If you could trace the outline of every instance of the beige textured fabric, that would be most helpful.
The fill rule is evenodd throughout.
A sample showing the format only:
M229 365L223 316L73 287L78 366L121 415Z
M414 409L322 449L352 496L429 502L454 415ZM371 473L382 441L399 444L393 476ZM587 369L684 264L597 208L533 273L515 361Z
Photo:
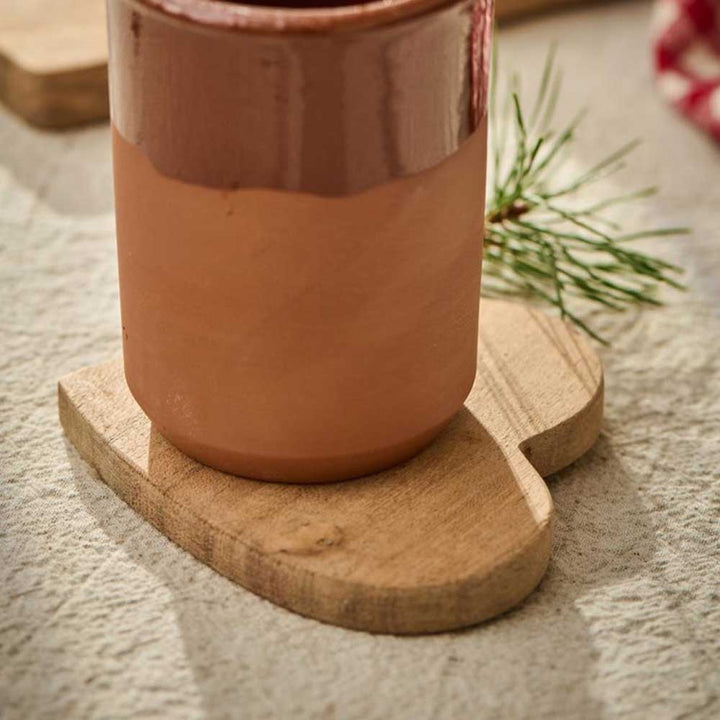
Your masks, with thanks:
M55 381L60 375L118 352L119 338L108 128L100 127L64 134L41 134L0 113L0 183L2 430L0 549L0 716L9 720L32 718L331 718L354 720L457 718L708 718L720 716L720 560L719 556L720 480L720 151L665 107L652 88L648 57L649 5L632 3L572 11L503 30L500 45L504 64L538 69L550 39L558 39L567 82L560 112L591 105L576 158L587 163L628 137L644 136L632 172L614 181L619 191L633 183L663 185L662 197L647 204L645 222L694 225L692 238L655 243L656 249L687 266L690 292L671 296L668 308L596 320L614 343L605 353L608 398L606 430L595 451L551 482L557 509L554 560L541 587L518 611L468 632L416 638L379 637L329 627L276 608L203 567L138 518L103 485L66 443L56 422Z

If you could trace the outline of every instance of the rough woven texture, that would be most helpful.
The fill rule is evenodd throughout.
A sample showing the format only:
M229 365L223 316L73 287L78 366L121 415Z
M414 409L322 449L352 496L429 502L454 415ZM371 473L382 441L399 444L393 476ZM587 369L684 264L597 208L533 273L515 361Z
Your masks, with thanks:
M633 3L565 13L505 29L499 42L504 64L538 69L550 40L558 39L567 82L559 111L565 116L582 104L591 105L576 160L587 163L629 136L646 138L628 174L614 181L618 189L659 182L665 191L637 216L645 222L694 225L692 238L655 243L656 250L686 265L691 292L671 296L668 308L596 320L614 343L604 354L607 371L607 423L596 450L550 483L557 509L554 560L540 588L519 610L468 632L413 638L381 637L334 628L284 612L225 580L178 549L129 510L94 475L63 438L56 420L55 383L58 376L118 352L119 334L108 131L105 126L61 135L39 134L6 114L0 115L0 175L2 430L0 553L0 713L3 718L307 718L359 720L445 718L708 718L720 716L720 603L718 542L720 441L720 252L719 153L714 144L670 111L654 90L648 52L649 5Z

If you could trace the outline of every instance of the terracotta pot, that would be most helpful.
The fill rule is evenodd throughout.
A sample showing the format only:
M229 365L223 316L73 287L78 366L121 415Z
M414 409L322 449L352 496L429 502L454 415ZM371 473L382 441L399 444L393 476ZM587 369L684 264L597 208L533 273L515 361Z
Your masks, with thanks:
M159 431L183 452L210 466L248 477L297 482L329 481L373 472L404 460L427 445L461 407L475 376L486 154L486 94L492 0L408 0L308 9L267 8L205 0L109 0L110 63L118 248L126 378L133 395Z

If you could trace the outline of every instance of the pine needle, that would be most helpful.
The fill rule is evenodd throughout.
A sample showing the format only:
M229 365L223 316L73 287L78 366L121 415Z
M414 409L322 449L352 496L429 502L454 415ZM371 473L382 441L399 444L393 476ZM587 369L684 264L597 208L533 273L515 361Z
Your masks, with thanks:
M573 201L584 195L590 186L623 168L627 158L638 145L638 140L627 143L569 181L559 185L552 181L568 156L585 113L580 113L560 131L553 130L554 113L561 87L561 75L555 64L556 51L553 46L549 51L530 114L526 118L519 96L520 78L515 74L502 102L498 102L495 68L493 72L493 97L491 101L493 183L488 192L485 228L483 293L492 296L516 296L553 305L562 316L602 343L607 342L583 320L575 306L584 302L617 312L636 305L662 305L658 296L661 286L684 289L678 278L682 269L655 256L628 246L635 240L687 234L687 228L642 229L624 233L619 223L604 216L603 212L611 208L644 200L658 192L654 186L617 196L594 198L592 202L579 207Z

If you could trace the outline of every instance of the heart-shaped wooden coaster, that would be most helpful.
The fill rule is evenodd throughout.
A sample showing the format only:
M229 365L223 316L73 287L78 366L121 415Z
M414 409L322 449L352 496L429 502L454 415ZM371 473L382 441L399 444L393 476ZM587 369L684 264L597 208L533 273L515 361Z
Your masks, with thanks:
M600 360L585 340L559 320L520 305L484 300L481 309L481 332L477 380L464 408L440 437L420 455L396 468L360 479L325 485L288 485L249 480L214 471L186 457L161 437L134 401L124 381L121 359L81 370L59 381L59 417L70 441L116 493L168 537L214 569L261 596L304 615L351 628L390 633L434 632L467 626L504 612L527 596L539 582L548 564L553 507L543 477L571 463L591 447L600 431L603 407L603 380Z

